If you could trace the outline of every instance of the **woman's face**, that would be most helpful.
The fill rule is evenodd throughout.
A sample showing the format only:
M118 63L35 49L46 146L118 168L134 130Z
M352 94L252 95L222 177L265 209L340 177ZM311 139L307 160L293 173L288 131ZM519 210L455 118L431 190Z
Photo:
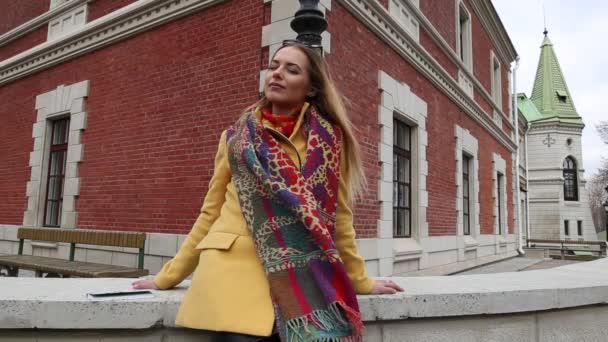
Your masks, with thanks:
M308 57L301 51L294 47L285 47L278 51L270 63L266 76L264 90L266 97L273 105L273 112L278 112L275 114L287 114L296 109L302 106L311 87L309 72L309 64Z

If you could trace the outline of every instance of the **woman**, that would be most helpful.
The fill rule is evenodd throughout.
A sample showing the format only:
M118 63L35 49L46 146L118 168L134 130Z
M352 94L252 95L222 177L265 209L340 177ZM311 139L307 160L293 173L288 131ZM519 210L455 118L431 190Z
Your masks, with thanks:
M352 127L324 60L315 50L299 43L291 42L282 46L272 58L266 77L262 99L250 107L234 125L222 133L215 161L215 169L200 215L176 256L151 280L139 280L133 283L134 288L168 289L175 286L194 271L191 285L183 299L176 321L178 325L212 331L217 341L277 341L276 333L285 341L361 341L363 327L355 294L389 294L404 290L391 281L373 280L366 275L363 259L357 254L350 201L359 192L364 181L358 145L354 137Z

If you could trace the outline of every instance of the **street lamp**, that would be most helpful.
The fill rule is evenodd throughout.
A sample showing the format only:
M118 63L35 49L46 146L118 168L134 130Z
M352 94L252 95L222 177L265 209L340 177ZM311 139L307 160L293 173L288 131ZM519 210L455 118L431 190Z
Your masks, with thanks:
M322 11L318 9L319 0L299 0L300 7L296 12L293 19L290 24L291 28L298 34L296 39L301 42L308 45L321 45L321 39L322 41L321 33L327 29L327 22Z
M608 184L605 188L606 193L607 195L606 200L603 204L605 212L605 226L606 240L608 244Z

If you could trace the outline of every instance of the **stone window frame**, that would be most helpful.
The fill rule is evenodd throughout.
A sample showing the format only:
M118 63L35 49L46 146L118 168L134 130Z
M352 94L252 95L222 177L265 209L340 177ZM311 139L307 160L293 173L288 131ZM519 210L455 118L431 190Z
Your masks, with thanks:
M478 140L467 130L455 124L455 133L456 143L455 152L456 166L457 206L456 206L458 218L457 231L458 236L464 236L463 209L463 198L462 175L463 166L462 165L462 158L464 152L471 158L471 164L469 168L469 183L470 189L469 194L470 236L474 238L480 235L480 211L479 192L480 188L479 179L479 157Z
M492 99L498 107L502 110L502 66L499 59L498 59L493 50L490 50L490 75L491 87L490 92Z
M508 233L508 216L507 204L508 206L507 197L507 191L506 193L507 186L506 161L498 154L493 152L492 185L493 183L494 223L494 234L497 235L506 236ZM501 223L504 230L499 234L499 218L498 185L498 173L502 173L502 182L501 186L502 192L502 211L500 214Z
M383 71L379 71L378 86L381 93L381 102L379 107L378 120L380 131L380 140L378 149L381 171L378 183L378 198L380 209L380 218L378 222L378 250L380 261L380 275L392 274L393 260L403 254L407 254L408 258L418 258L422 256L422 249L418 242L428 237L428 223L427 219L428 195L426 184L426 178L428 174L428 163L426 157L426 153L428 142L428 134L426 129L427 103L411 91L409 86L396 80ZM393 231L393 126L394 118L412 126L411 173L411 203L412 233L410 238L393 238Z
M80 192L79 164L83 159L84 146L81 142L81 136L86 127L85 99L89 94L89 81L85 80L68 86L62 85L51 91L38 95L36 99L37 121L33 124L32 133L34 140L33 150L30 154L29 165L31 169L31 175L26 187L27 207L24 213L23 225L27 227L43 227L44 205L48 175L49 150L52 120L69 116L70 122L67 158L63 194L62 219L59 228L76 228L77 216L78 214L75 209L75 201Z
M472 17L471 13L467 8L463 0L458 0L454 3L456 4L455 9L456 43L456 47L455 51L458 58L460 58L461 52L460 35L461 37L461 27L460 23L461 9L467 15L466 31L464 36L466 39L462 44L465 49L465 54L463 57L462 61L465 66L469 71L473 72L473 60L472 37Z
M573 155L568 155L563 158L561 167L562 171L562 176L564 180L564 184L562 188L563 195L562 197L565 202L580 202L579 175L579 165L577 160ZM573 183L574 197L566 199L566 176L565 178L566 173L571 173L574 177L574 185ZM571 160L574 165L574 169L565 169L564 164L567 160Z

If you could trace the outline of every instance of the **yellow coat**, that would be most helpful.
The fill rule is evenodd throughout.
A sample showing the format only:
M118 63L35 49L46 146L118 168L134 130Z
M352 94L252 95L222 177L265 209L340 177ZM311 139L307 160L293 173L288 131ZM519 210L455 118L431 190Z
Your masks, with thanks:
M200 214L176 256L164 266L154 279L156 285L161 289L168 289L178 284L194 271L191 284L184 297L175 324L192 328L267 336L271 334L275 318L266 275L256 251L252 235L245 222L234 185L231 181L231 173L227 156L226 135L225 130L221 136L215 162L215 169ZM375 283L366 273L363 259L358 255L353 226L352 212L347 202L348 191L345 179L341 176L339 192L336 227L336 245L356 292L360 294L369 294ZM306 155L306 141L298 131L301 127L306 106L305 104L289 142L278 140L294 162L298 164L298 153L302 164ZM262 121L267 129L272 129L272 124ZM342 171L347 166L343 157L341 164Z

